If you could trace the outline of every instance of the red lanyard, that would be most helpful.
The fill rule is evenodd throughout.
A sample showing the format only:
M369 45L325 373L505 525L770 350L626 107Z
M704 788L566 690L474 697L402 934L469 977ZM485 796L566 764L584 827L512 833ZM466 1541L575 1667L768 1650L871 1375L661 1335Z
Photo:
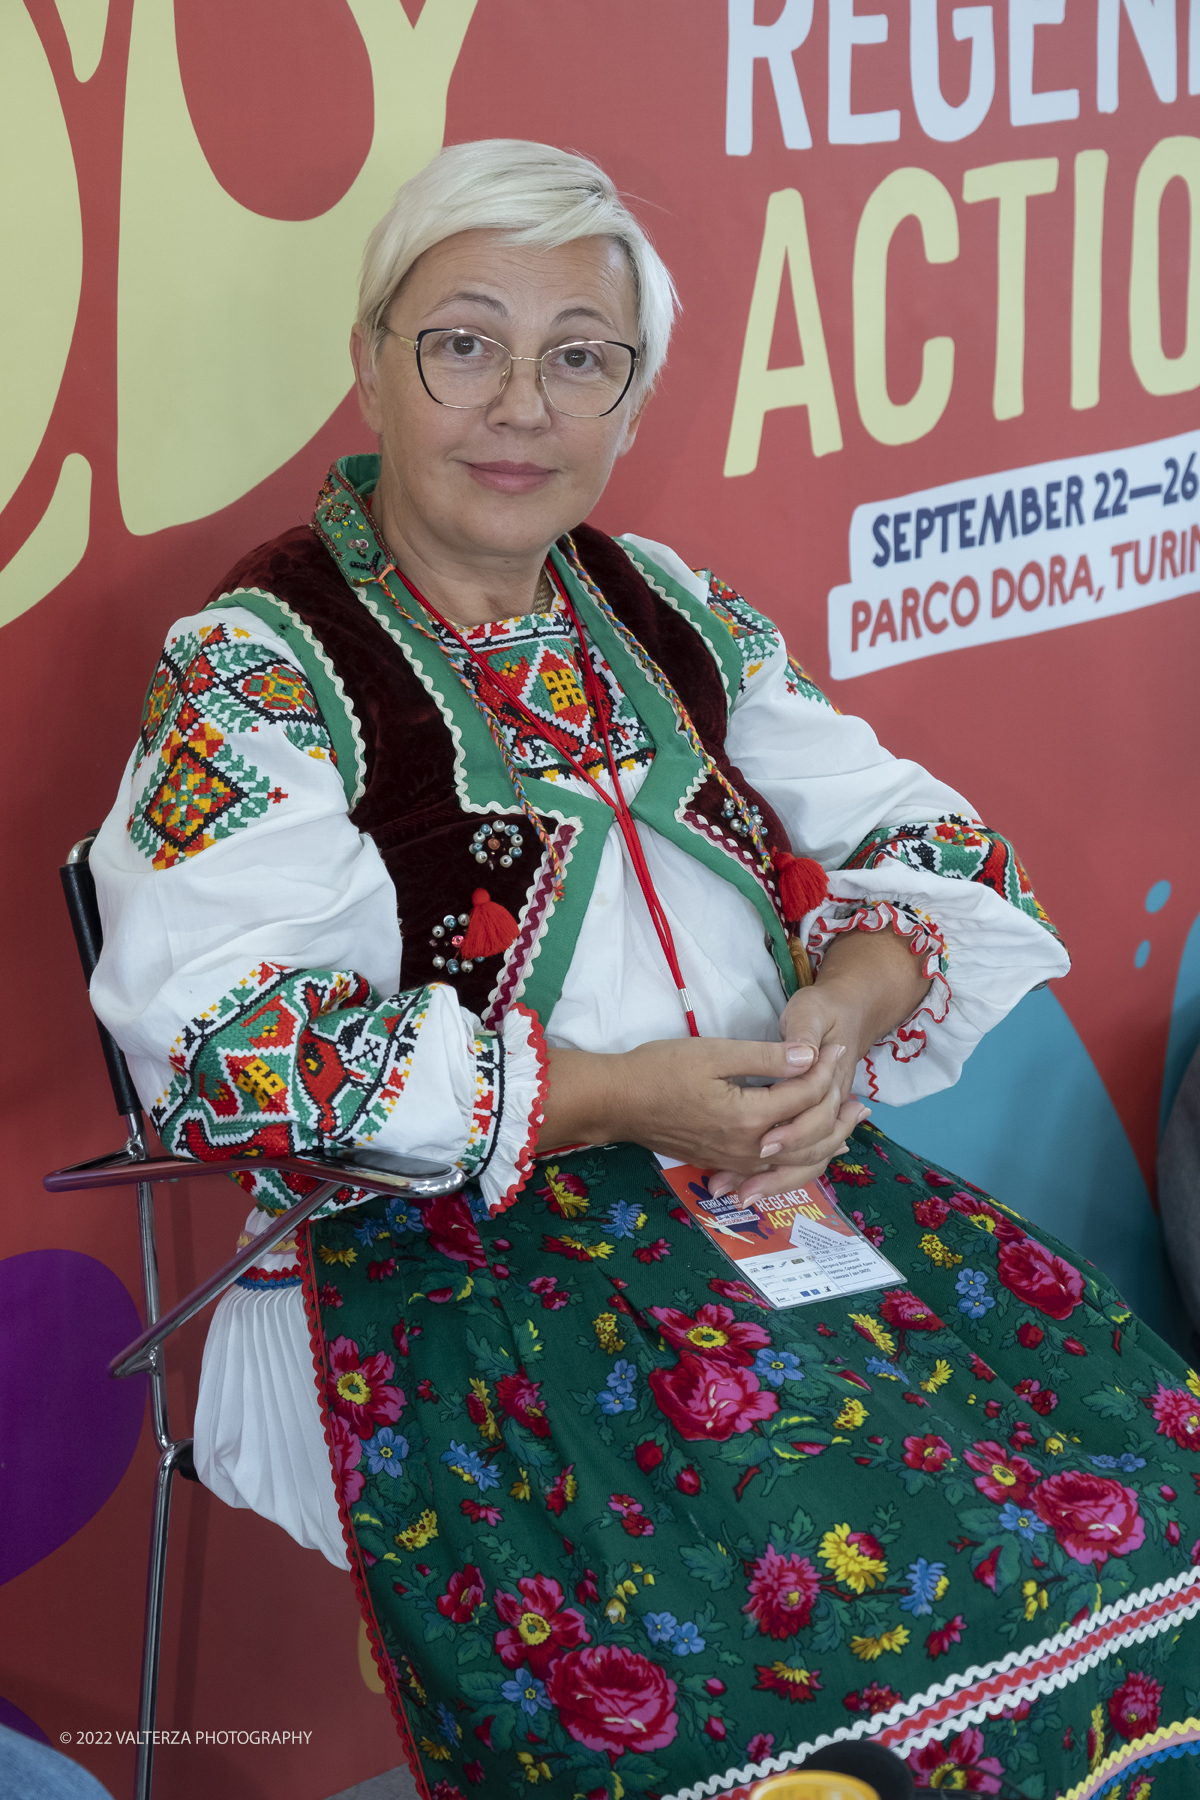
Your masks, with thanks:
M602 706L598 680L590 658L582 623L550 564L546 564L555 588L567 611L580 643L580 665L589 711L598 725L614 793L608 794L568 749L549 735L543 722L530 710L507 682L477 653L456 628L407 579L399 569L394 570L410 594L456 642L484 677L528 722L540 738L565 760L573 772L614 812L684 1010L690 1034L699 1038L692 1002L681 971L670 926L650 875L635 821L624 798Z

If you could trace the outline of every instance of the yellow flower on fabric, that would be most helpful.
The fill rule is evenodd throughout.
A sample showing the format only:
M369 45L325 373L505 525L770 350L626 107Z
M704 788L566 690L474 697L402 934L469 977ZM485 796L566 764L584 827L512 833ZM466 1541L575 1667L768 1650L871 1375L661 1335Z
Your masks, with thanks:
M531 1497L531 1491L527 1470L521 1468L518 1479L512 1485L510 1489L510 1496L519 1500L528 1501Z
M852 1533L848 1522L829 1530L821 1540L820 1556L838 1579L859 1594L876 1585L887 1574L887 1564L878 1541L868 1533Z
M437 1515L435 1511L427 1509L423 1511L414 1523L397 1534L394 1540L399 1546L411 1551L422 1547L438 1535Z
M1098 1703L1092 1708L1088 1741L1089 1754L1088 1758L1089 1774L1094 1772L1104 1757L1105 1740L1104 1725L1104 1708Z
M470 1379L470 1388L476 1404L473 1408L468 1402L468 1413L476 1424L485 1443L501 1443L502 1435L498 1426L486 1381L478 1377Z
M936 1392L952 1378L954 1372L952 1367L946 1360L938 1358L931 1374L920 1382L920 1388L924 1391L930 1393Z
M943 1574L939 1580L935 1589L934 1594L935 1600L941 1600L947 1591L950 1584L950 1579L948 1575Z
M587 1244L577 1237L569 1234L563 1234L560 1241L572 1249L583 1253L590 1260L602 1260L612 1255L614 1246L606 1242L602 1242L592 1245Z
M625 1339L620 1335L617 1325L617 1315L613 1312L604 1312L594 1320L593 1327L599 1347L609 1354L614 1355L625 1347Z
M450 1761L451 1751L444 1743L434 1741L423 1735L419 1740L419 1748L423 1754L437 1761Z
M536 1784L539 1780L550 1781L552 1773L549 1764L543 1760L537 1760L534 1755L526 1751L518 1752L518 1761L522 1767L527 1783Z
M1044 1441L1044 1448L1049 1454L1058 1455L1064 1451L1065 1445L1064 1439L1056 1435L1053 1435Z
M623 1601L615 1595L606 1603L605 1614L612 1624L622 1623L626 1615L626 1608Z
M1046 1610L1048 1603L1048 1589L1039 1588L1036 1580L1031 1579L1022 1583L1022 1591L1025 1619L1030 1622L1035 1618L1039 1609Z
M547 1165L544 1170L547 1186L559 1213L565 1218L572 1219L580 1216L587 1212L590 1202L586 1194L582 1195L572 1191L569 1185L561 1179L561 1171L558 1165Z
M340 1264L348 1266L354 1263L357 1259L357 1251L352 1247L335 1250L324 1244L319 1244L318 1253L321 1260L328 1265Z
M876 1661L882 1654L890 1652L899 1654L909 1640L910 1634L906 1627L899 1626L877 1636L854 1636L850 1640L849 1648L856 1657L864 1661Z
M950 1268L962 1262L963 1257L949 1249L935 1233L926 1233L920 1240L920 1248L936 1267Z
M892 1356L896 1349L896 1341L889 1331L871 1315L860 1313L851 1313L849 1317L852 1324L866 1337L887 1355Z
M1193 1395L1200 1398L1200 1377L1194 1369L1189 1368L1186 1375L1186 1386Z
M844 1430L854 1429L862 1425L869 1415L862 1403L856 1399L846 1399L834 1421L835 1427Z

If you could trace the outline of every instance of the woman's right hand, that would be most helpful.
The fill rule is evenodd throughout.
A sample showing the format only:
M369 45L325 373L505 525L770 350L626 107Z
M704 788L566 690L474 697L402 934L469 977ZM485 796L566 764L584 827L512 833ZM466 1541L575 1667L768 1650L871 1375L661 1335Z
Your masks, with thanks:
M851 1095L843 1100L838 1078L841 1046L826 1045L816 1054L812 1045L704 1038L653 1041L621 1054L598 1054L566 1048L549 1051L549 1086L538 1152L570 1144L626 1141L697 1166L745 1176L768 1171L780 1178L779 1192L817 1175L840 1149L865 1110ZM763 1161L759 1150L771 1126L792 1125L791 1165L785 1172ZM769 1082L767 1086L741 1086L738 1077Z

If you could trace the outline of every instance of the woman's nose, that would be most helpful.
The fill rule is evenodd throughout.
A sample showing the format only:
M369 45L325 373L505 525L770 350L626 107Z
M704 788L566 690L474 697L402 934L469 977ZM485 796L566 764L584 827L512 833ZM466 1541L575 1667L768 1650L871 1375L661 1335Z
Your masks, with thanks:
M545 426L551 422L551 411L541 386L539 364L532 358L513 358L507 382L501 393L489 408L489 422L508 424L527 429Z

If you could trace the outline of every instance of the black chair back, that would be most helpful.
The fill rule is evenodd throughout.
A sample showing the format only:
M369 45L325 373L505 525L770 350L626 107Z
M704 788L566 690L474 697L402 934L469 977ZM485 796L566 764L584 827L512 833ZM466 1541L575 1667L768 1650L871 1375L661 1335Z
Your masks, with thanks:
M60 876L85 980L89 985L99 959L103 936L95 885L89 862L90 852L96 833L92 832L73 846L66 863L60 868ZM97 1016L95 1020L118 1114L141 1115L141 1103L122 1052Z

